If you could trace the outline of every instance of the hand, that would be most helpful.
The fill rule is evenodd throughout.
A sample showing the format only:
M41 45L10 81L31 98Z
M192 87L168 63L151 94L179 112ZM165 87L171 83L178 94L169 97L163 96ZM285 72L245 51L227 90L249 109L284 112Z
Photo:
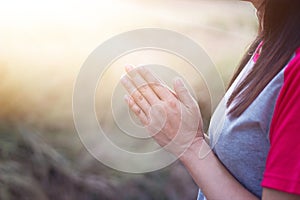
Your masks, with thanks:
M174 89L175 93L168 89L160 80L155 77L151 71L143 67L140 67L135 69L131 66L126 67L127 74L121 80L124 87L125 87L129 94L125 96L125 100L128 104L130 108L140 120L150 134L160 146L164 147L170 152L179 157L194 141L204 138L202 120L199 108L197 103L179 77L174 80Z

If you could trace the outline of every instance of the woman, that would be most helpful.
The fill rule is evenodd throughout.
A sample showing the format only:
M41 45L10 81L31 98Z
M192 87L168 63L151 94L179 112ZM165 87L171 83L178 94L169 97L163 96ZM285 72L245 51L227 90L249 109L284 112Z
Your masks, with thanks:
M176 136L175 142L168 146L167 150L178 156L200 188L198 199L245 199L258 199L269 200L283 199L287 200L300 199L300 42L300 0L250 0L257 9L260 26L259 35L246 54L232 80L223 100L216 110L211 120L209 131L210 141L206 139L202 129L202 121L198 105L179 78L174 81L175 94L170 91L159 82L148 70L141 68L135 70L131 67L126 68L128 75L122 78L122 83L131 95L124 97L129 106L161 146L165 146ZM209 153L203 157L198 154L204 150ZM220 122L224 122L221 129L216 128ZM162 125L162 118L167 117ZM187 151L181 151L188 146ZM191 143L188 139L193 139Z

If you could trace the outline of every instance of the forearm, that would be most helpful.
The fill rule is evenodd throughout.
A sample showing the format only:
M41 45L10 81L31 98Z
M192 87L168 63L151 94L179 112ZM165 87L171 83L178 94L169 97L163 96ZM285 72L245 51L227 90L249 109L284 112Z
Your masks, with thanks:
M228 171L222 164L215 155L210 149L209 145L203 140L199 139L200 140L195 141L191 146L180 158L181 161L189 172L198 186L199 186L207 198L217 200L221 199L224 200L228 199L232 200L236 199L255 200L259 199L256 197L242 186ZM201 153L199 156L199 153L202 145ZM208 154L205 156L203 155Z

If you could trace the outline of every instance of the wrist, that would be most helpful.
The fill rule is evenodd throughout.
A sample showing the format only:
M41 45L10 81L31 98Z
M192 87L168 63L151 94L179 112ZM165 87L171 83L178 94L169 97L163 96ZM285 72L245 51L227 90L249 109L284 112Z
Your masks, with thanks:
M196 137L191 144L183 153L179 158L180 161L184 163L185 162L195 156L199 157L199 154L201 149L203 145L206 145L207 147L206 141L204 136L199 136L201 137Z

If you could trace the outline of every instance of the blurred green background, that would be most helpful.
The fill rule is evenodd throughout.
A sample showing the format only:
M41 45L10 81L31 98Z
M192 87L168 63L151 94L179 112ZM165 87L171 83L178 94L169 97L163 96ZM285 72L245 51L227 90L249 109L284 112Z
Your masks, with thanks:
M80 141L75 129L72 114L72 95L74 82L82 64L88 56L98 45L117 34L139 28L153 27L173 30L183 34L194 40L206 51L220 73L226 87L234 70L246 49L255 37L257 26L254 8L249 4L241 1L205 0L127 0L71 1L39 1L35 0L23 1L0 1L0 159L0 200L21 199L54 199L58 200L79 199L196 199L197 187L182 165L178 162L161 170L144 174L129 174L116 171L105 166L90 156ZM189 81L195 92L207 127L211 113L209 97L201 92L205 86L196 81ZM133 63L148 62L150 53L146 51L139 55L130 56L125 60ZM97 113L105 113L109 107L101 105L97 107ZM103 98L108 95L108 91L97 92L97 98ZM170 63L179 64L175 59L163 57ZM110 127L114 122L106 119L105 126ZM117 82L119 75L108 81ZM221 88L215 88L214 93L222 92Z

